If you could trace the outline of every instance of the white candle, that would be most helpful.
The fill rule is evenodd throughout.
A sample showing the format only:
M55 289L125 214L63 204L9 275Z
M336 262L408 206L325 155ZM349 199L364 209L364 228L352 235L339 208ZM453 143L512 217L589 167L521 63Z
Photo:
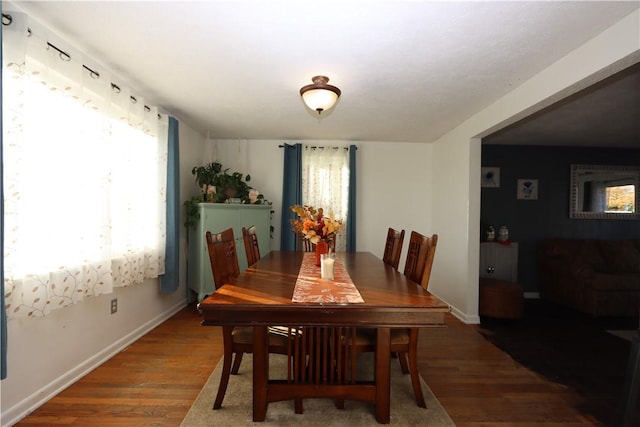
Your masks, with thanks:
M334 280L334 259L330 257L323 255L321 262L321 279Z

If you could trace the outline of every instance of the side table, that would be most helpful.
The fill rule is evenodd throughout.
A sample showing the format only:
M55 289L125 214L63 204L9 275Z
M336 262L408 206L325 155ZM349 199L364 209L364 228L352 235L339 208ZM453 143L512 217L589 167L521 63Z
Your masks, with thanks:
M491 278L479 278L479 315L493 318L514 319L519 319L523 317L524 311L524 292L522 284Z

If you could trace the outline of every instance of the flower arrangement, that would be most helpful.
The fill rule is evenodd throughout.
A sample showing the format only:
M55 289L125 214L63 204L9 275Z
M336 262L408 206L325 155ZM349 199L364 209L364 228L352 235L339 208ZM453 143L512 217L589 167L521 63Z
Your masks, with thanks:
M323 208L317 208L307 205L302 206L298 205L290 206L291 211L298 215L298 219L292 221L294 231L302 235L314 244L316 244L321 240L330 240L334 239L336 234L341 231L343 225L342 220L335 219L333 213L325 216Z

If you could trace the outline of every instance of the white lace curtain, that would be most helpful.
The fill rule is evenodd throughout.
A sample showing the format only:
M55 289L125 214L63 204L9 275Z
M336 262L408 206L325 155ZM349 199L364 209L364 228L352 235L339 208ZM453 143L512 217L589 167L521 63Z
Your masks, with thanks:
M52 43L50 35L25 15L11 12L11 24L3 26L3 124L4 176L5 300L7 317L43 316L55 309L79 302L85 297L111 293L114 287L134 285L164 273L167 136L167 117L119 84L106 72L86 64L91 61L68 46Z
M347 148L343 147L319 146L305 146L302 152L302 196L303 204L311 205L315 207L322 207L326 213L333 213L335 217L343 221L344 229L336 235L335 251L345 251L346 247L349 177L349 153Z

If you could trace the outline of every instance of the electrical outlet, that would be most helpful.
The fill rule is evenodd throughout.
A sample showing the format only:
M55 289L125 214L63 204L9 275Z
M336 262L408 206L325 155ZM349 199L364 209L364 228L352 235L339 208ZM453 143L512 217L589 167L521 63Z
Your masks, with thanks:
M117 312L118 308L118 303L117 298L111 300L111 314L113 314Z

